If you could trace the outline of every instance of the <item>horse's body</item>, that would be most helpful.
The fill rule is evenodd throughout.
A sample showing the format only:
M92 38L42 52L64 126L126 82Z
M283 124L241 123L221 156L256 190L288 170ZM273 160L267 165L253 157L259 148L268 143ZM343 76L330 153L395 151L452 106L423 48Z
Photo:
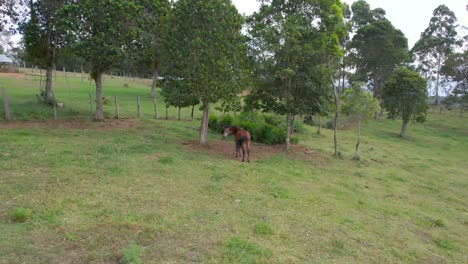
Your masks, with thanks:
M245 153L247 152L247 161L250 162L249 158L250 156L250 145L251 137L249 132L239 127L235 126L225 126L223 134L223 138L226 139L229 134L233 134L235 138L236 154L236 158L241 155L240 153L240 149L242 149L242 162L244 162Z

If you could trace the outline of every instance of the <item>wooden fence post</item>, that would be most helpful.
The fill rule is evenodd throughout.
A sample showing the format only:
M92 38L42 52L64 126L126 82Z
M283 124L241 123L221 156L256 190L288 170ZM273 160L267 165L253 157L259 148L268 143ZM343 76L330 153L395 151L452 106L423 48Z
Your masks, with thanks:
M141 113L140 108L141 108L140 101L140 96L137 96L137 116L139 120L140 118Z
M120 118L119 107L118 108L117 96L114 96L115 112L115 118L118 119Z
M153 101L155 114L154 118L157 119L158 119L158 116L157 103L156 97L153 97Z
M6 121L10 121L11 120L11 116L8 101L8 99L6 95L6 91L5 88L2 88L2 95L4 111L4 118Z

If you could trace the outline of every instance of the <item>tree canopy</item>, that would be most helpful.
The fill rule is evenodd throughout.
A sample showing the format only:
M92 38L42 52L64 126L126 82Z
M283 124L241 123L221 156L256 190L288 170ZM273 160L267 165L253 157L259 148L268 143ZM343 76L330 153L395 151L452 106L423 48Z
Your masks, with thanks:
M356 121L357 125L358 137L355 150L355 154L354 159L359 161L360 157L359 154L360 136L360 132L361 122L366 119L372 117L374 113L380 111L379 101L368 92L361 88L362 84L357 84L351 89L345 89L343 97L344 104L341 109L344 114L350 116Z
M402 118L402 125L400 135L401 137L405 137L406 126L409 121L424 122L426 118L426 114L428 107L426 85L426 81L417 73L405 67L400 67L394 72L383 86L382 103L383 106L387 112L387 117L390 119Z
M374 97L381 98L381 87L395 69L402 64L409 61L408 47L408 43L407 39L401 31L395 28L390 21L385 18L385 11L379 8L372 10L366 2L361 0L352 4L353 15L352 20L355 29L355 33L350 44L350 52L349 59L356 71L352 79L354 81L359 81L367 83L373 92Z
M134 1L115 0L111 1L107 0L79 0L63 9L69 19L65 22L69 29L69 33L75 37L75 49L77 53L90 63L91 69L91 77L96 81L96 109L95 120L104 120L102 100L102 75L114 65L118 63L125 58L125 52L131 44L134 39L136 39L140 30L137 26L136 19L139 14L140 8Z
M248 101L252 104L267 111L273 111L279 114L285 114L287 126L286 146L289 150L290 129L293 115L321 113L331 99L331 90L333 69L330 65L330 61L339 61L343 54L338 42L345 32L343 20L341 2L333 0L318 1L302 0L293 1L274 1L262 4L259 12L253 14L248 20L250 55L255 62L255 85Z
M439 94L443 64L454 50L460 43L456 38L457 34L456 27L456 23L457 19L454 13L445 5L439 5L434 11L431 19L429 25L421 35L420 39L416 43L412 49L412 52L418 64L416 69L428 80L435 81L435 105L439 105Z
M184 87L188 87L196 98L202 103L203 115L200 133L200 144L207 144L208 119L210 104L228 99L238 95L241 89L241 83L245 68L246 49L241 31L244 20L230 0L212 0L202 1L180 0L175 3L167 19L167 34L164 42L165 58L165 75L170 80L184 80Z

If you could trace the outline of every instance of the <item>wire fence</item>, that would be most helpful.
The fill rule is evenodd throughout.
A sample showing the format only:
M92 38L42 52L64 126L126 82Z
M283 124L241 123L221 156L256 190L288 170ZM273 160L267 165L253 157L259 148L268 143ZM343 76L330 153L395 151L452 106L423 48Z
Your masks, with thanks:
M10 120L42 120L47 119L94 118L96 105L96 89L95 82L85 73L74 72L54 71L53 76L53 90L57 103L54 107L41 103L39 99L40 90L45 88L45 71L36 69L27 69L21 68L20 73L12 74L12 73L0 75L0 88L4 88L5 95L1 98L7 98L9 109ZM167 107L161 95L161 89L157 89L155 98L150 96L152 79L109 75L103 75L103 108L105 118L117 118L126 119L130 118L149 119L179 119L183 120L200 119L202 115L199 105L186 108ZM211 113L216 114L222 114L212 106ZM6 110L3 106L0 113L5 116Z

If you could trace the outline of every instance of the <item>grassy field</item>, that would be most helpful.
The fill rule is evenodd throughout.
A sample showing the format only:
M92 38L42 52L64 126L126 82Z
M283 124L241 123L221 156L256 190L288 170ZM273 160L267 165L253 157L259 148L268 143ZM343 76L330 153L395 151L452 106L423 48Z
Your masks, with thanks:
M430 113L427 123L410 125L407 139L397 138L401 122L384 120L368 122L362 129L362 161L352 161L356 133L353 128L338 131L343 160L333 159L332 131L324 128L321 136L315 135L315 127L306 126L305 133L296 135L301 140L292 153L281 152L281 146L252 145L252 163L242 163L234 159L233 142L220 141L220 135L209 134L209 147L197 146L199 121L154 120L150 100L148 83L107 79L104 88L105 95L118 95L125 119L96 123L89 121L88 91L93 91L92 85L78 80L57 83L55 95L65 102L65 108L59 112L59 120L53 122L51 109L35 103L38 81L0 77L0 86L6 87L15 121L10 123L0 122L0 263L315 263L468 263L468 241L468 121L455 112ZM137 94L145 98L143 119L135 121ZM182 115L187 120L190 113L187 109ZM112 104L105 109L112 116ZM171 116L175 117L176 110L171 108ZM24 121L38 118L43 121Z

